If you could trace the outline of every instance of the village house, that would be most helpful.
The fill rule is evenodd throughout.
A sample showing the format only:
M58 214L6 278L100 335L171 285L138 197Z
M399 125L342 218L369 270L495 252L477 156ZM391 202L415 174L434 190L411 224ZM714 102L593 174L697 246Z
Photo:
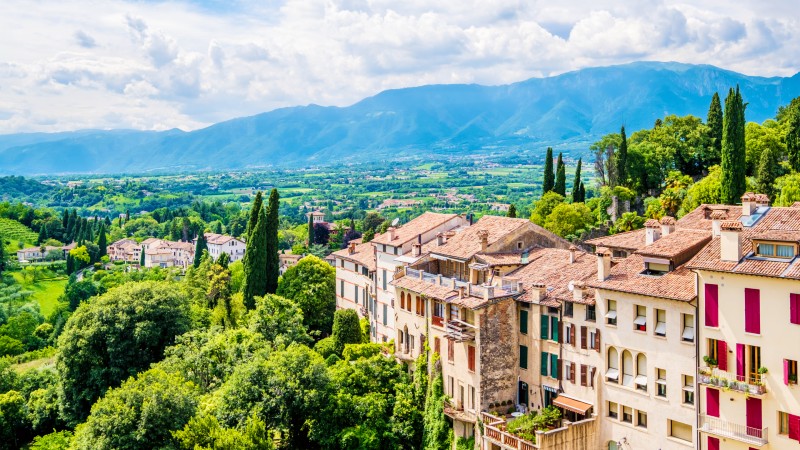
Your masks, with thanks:
M193 262L195 253L195 245L188 242L176 242L152 238L149 238L141 243L144 253L144 267L150 268L155 267L165 268L172 267L179 267L186 270Z
M122 239L107 246L107 253L110 261L122 261L136 263L140 261L142 246L133 239Z
M206 239L209 256L216 260L224 253L228 254L231 263L243 259L245 253L246 245L244 241L231 236L214 233L203 233ZM192 242L196 247L197 239L196 238Z
M358 312L361 317L368 317L371 324L370 334L373 340L377 340L376 326L372 325L380 319L386 327L389 315L388 305L384 304L382 308L376 308L374 283L376 268L375 249L371 243L363 243L358 239L350 242L347 248L333 253L336 271L336 301L337 309L352 309Z
M279 272L281 276L291 267L295 265L302 259L303 255L299 255L295 254L290 250L285 250L279 253Z
M65 257L64 247L48 246L42 246L40 247L32 247L18 250L16 253L18 262L23 263L27 263L48 260L58 260L66 258Z

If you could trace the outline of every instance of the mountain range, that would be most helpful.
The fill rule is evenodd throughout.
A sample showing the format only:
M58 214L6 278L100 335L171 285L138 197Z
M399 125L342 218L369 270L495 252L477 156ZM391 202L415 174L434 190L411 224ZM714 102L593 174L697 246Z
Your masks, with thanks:
M543 154L546 145L575 154L586 152L589 144L604 134L617 131L623 123L629 132L652 126L655 120L669 114L705 116L714 91L724 98L729 88L738 84L747 103L746 120L760 122L775 115L777 108L800 95L800 73L790 77L754 77L708 65L652 62L639 62L622 65L584 69L544 78L536 78L501 86L465 85L431 85L385 91L347 107L303 106L283 108L248 117L237 118L194 131L87 130L57 133L0 134L0 174L119 173L321 165L346 162L359 162L416 156L461 155L486 152Z

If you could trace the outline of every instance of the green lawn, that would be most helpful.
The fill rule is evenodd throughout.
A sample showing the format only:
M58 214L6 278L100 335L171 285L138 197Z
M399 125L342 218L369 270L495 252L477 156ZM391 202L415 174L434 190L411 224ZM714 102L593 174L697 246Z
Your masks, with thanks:
M67 278L64 277L41 280L31 283L26 281L21 272L13 272L13 275L25 290L29 290L33 292L32 298L39 304L41 314L46 317L53 311L57 304L59 296L63 293L67 283Z

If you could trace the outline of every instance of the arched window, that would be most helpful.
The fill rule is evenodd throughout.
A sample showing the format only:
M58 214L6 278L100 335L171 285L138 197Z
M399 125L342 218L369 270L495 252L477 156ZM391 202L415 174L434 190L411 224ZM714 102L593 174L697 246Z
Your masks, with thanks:
M617 350L613 347L609 347L607 355L607 368L606 377L607 381L617 383L619 382L619 356Z
M622 383L624 386L633 387L634 377L634 369L633 358L629 350L625 350L622 354Z
M636 388L647 392L647 384L648 380L647 375L647 359L645 353L641 353L637 355L636 362L636 373L635 382Z
M401 292L400 303L400 307L401 309L405 309L405 292Z

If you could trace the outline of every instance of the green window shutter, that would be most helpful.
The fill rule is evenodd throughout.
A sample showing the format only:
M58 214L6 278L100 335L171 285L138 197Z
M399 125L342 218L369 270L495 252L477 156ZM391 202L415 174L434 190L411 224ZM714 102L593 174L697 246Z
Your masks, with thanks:
M541 352L541 375L546 376L548 375L548 360L549 356L547 352Z
M559 337L558 334L558 318L554 316L552 317L551 318L551 340L555 341L557 342Z
M549 317L545 315L541 315L541 338L544 339L548 339L549 333Z
M528 334L528 311L526 310L520 310L520 332L524 334Z
M558 377L558 355L556 354L550 354L550 376L557 379Z
M527 346L521 345L519 346L520 358L519 356L520 364L520 368L525 369L529 368L528 367L528 350Z

